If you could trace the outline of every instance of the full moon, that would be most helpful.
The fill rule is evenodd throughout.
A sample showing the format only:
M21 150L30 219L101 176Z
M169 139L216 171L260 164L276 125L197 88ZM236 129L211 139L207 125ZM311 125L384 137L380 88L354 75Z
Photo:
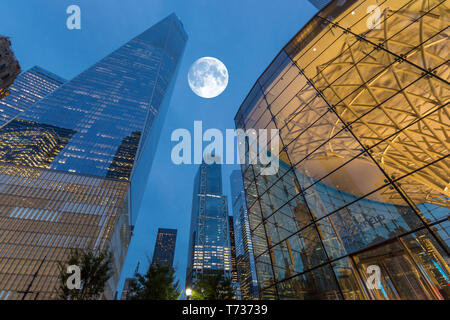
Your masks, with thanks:
M227 87L229 78L226 66L218 59L211 57L202 57L193 63L188 74L188 80L190 87L194 93L203 98L214 98L221 94Z

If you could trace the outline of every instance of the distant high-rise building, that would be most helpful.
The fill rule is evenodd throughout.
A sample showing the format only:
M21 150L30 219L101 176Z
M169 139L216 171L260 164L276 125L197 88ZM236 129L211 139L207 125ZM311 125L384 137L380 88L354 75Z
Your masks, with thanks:
M169 229L159 228L156 241L155 246L152 262L152 264L155 264L163 266L168 266L172 267L174 258L176 242L177 233L177 229Z
M231 193L233 212L234 229L237 278L240 285L240 290L242 299L246 300L258 298L258 289L253 250L253 246L250 231L247 209L246 210L245 195L242 180L242 176L240 170L236 170L231 173L230 179Z
M0 101L0 127L10 121L15 117L26 110L35 103L39 101L57 89L66 82L66 80L40 67L36 66L19 75L9 89L10 94L1 100Z
M206 275L214 275L222 272L226 277L231 277L230 237L227 204L227 198L222 192L222 180L221 165L217 164L210 164L202 163L196 175L194 185L189 244L187 273L186 274L186 287L191 287L199 279Z
M20 73L21 69L18 61L17 61L13 52L11 49L11 44L10 40L6 37L0 35L0 100L11 93L7 89L12 85L14 81Z
M58 282L58 263L66 261L72 248L108 250L113 253L113 275L108 282L103 298L113 299L129 243L131 227L135 222L176 77L178 65L183 53L187 37L180 20L172 14L118 49L79 75L34 104L0 130L0 299L55 299ZM31 283L31 291L24 293Z

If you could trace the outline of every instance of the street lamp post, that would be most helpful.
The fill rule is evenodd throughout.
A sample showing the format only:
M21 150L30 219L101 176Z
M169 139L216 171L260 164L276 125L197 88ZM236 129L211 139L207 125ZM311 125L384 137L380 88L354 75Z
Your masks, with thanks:
M188 301L189 299L192 294L192 290L189 288L186 289L186 295Z

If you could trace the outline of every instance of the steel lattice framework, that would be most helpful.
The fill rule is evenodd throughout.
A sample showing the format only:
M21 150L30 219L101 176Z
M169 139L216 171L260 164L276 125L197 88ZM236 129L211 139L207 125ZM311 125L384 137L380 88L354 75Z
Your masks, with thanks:
M305 106L294 111L284 119L289 131L285 142L293 141L292 152L300 158L310 154L309 160L351 159L362 147L371 148L372 158L366 157L362 158L371 163L375 160L388 175L394 178L422 168L419 172L411 174L402 181L402 189L414 200L450 207L448 199L450 195L449 182L450 163L448 159L450 146L449 141L450 118L448 104L450 99L448 79L450 71L448 65L448 47L442 44L449 38L449 29L442 16L448 15L448 8L442 6L434 13L426 13L429 2L423 0L421 11L409 6L394 13L388 9L384 10L382 27L363 34L355 34L345 28L340 52L330 60L316 66L317 77L310 80L314 86L305 85L296 96L300 104ZM333 139L325 146L314 152L317 147L342 129L342 123L348 124L348 128L357 139L353 139L346 135ZM324 116L318 122L313 120L331 105L339 119ZM386 190L385 197L395 204L399 194ZM338 24L327 20L329 29L343 29ZM410 22L421 19L419 24ZM405 27L403 32L397 31ZM300 133L302 138L296 139Z

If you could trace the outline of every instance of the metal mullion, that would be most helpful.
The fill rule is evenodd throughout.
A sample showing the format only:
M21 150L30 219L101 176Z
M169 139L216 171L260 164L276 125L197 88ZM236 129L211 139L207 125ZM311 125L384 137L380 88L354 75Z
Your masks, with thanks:
M307 204L301 185L298 180L296 175L294 175L294 180L296 180L297 184L300 188L300 192L305 202L306 207L309 213L314 225L315 231L326 258L328 261L330 260L318 231L317 225L315 223L308 204ZM265 93L263 91L264 99L265 99L272 116L272 120L277 128L278 128L277 122L271 110L267 100L266 97ZM332 269L332 271L336 284L342 299L344 297L339 283L338 283L336 275ZM286 152L286 155L289 161L289 163L292 170L292 162L290 159L288 152ZM280 137L281 143L283 146L283 151L286 147L282 138L283 137ZM303 74L303 75L308 82L310 82L309 79L299 70L301 74ZM317 90L313 85L312 87L317 91ZM294 64L298 69L298 67L294 62ZM278 287L277 289L277 296L278 294ZM293 63L292 59L291 60Z

